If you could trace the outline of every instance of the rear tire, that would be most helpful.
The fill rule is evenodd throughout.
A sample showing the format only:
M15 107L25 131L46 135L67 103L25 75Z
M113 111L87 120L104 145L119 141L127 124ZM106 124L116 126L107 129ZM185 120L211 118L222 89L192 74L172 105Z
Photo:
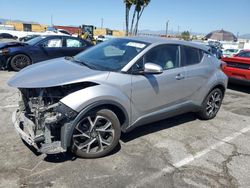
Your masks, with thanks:
M16 55L11 58L10 65L11 69L15 71L19 71L27 66L31 64L31 59L26 55L22 54L18 54Z
M115 113L108 109L100 109L102 110L92 111L84 116L78 123L74 129L72 137L72 152L78 156L84 158L97 158L102 157L108 154L116 147L119 142L120 137L121 133L120 123Z
M217 89L212 90L207 96L204 100L200 111L198 114L200 118L200 119L205 120L213 119L217 114L221 106L223 98L223 93L220 88L215 88Z

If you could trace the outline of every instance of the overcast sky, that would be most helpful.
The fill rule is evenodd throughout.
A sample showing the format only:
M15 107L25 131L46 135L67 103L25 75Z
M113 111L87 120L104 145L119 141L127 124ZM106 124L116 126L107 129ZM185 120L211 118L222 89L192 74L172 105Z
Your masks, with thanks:
M151 0L151 4L146 8L140 24L140 29L161 30L165 30L166 21L169 20L169 30L177 31L179 26L180 31L187 30L195 32L207 33L214 30L223 29L230 31L236 34L240 34L250 33L250 0L240 0L236 1L230 0L211 0L207 1L203 0ZM0 18L13 19L11 20L17 19L29 21L34 21L45 24L51 24L51 14L53 17L53 23L56 25L73 25L78 26L82 24L91 24L100 27L102 17L104 21L104 27L108 27L112 29L125 29L125 10L123 0L93 0L89 1L85 0L45 0L41 1L35 0L0 0Z

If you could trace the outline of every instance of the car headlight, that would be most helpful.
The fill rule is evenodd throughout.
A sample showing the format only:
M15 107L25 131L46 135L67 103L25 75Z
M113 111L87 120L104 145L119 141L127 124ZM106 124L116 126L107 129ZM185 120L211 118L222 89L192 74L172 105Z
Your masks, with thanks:
M9 53L9 49L7 48L0 50L0 55L7 55Z

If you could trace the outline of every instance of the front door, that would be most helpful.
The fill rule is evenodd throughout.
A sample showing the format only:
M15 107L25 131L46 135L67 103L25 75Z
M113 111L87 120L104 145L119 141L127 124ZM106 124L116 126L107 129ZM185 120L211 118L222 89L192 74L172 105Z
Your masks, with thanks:
M160 65L164 70L162 74L143 74L145 75L133 74L132 77L132 101L133 109L132 113L133 119L133 123L139 117L162 110L166 109L171 106L185 102L185 90L187 89L185 83L185 68L180 66L180 47L177 45L162 45L152 49L140 60L133 66L133 73L137 69L141 69L144 63L152 63Z
M63 55L62 46L63 42L61 37L57 37L53 38L49 38L45 40L41 43L39 44L38 48L40 48L40 56L36 58L39 58L39 61L42 61L55 58L61 57L65 56Z

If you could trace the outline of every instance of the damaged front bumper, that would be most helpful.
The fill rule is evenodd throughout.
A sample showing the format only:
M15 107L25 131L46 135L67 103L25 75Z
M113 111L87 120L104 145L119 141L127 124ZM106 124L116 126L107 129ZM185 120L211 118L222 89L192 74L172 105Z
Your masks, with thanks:
M55 154L64 152L68 149L67 148L62 146L62 144L61 140L47 141L49 140L51 139L47 136L51 134L46 133L46 131L50 131L50 129L46 128L45 127L44 133L37 135L35 133L33 128L37 126L30 119L26 117L25 112L18 109L12 113L12 120L14 127L16 131L23 141L24 141L30 146L36 149L38 152L48 154ZM52 124L48 126L53 126L53 124ZM65 111L66 115L69 115L66 113Z
M28 118L25 117L23 113L22 113L18 110L17 110L13 112L12 117L12 121L15 129L18 135L29 145L33 147L36 147L34 140L34 138L31 133L26 133L24 130L23 123L26 119L28 122ZM27 129L29 129L32 127L28 126L27 125ZM38 149L37 147L36 149Z

